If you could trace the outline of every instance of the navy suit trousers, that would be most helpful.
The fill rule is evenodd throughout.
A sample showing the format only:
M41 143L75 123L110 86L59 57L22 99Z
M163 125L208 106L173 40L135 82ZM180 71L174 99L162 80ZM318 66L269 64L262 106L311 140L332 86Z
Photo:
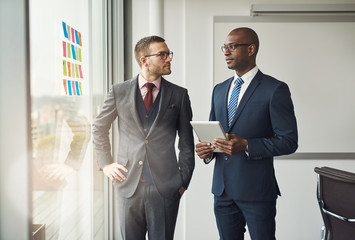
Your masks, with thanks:
M246 222L248 227L249 233L252 240L275 240L275 227L276 205L276 200L256 202L242 201L235 200L228 196L229 195L225 192L220 196L215 195L214 202L214 208L217 225L219 232L220 240L243 240L244 237Z

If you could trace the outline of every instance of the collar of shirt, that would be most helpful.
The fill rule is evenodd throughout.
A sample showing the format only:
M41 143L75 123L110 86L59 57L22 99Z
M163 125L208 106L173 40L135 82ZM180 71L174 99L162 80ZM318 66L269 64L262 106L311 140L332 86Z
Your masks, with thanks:
M145 85L148 81L140 74L139 73L138 82L139 88L143 99L145 98L147 91L147 87L146 89ZM161 77L158 78L152 82L155 86L152 91L153 93L153 100L155 100L160 90L161 84Z
M241 88L238 99L237 106L238 106L240 101L249 85L259 70L257 66L255 66L255 67L246 73L242 76L239 76L235 73L233 81L231 83L228 95L228 105L229 101L234 85L235 87L236 82L235 80L240 77L242 78L244 82L241 86Z
M245 90L249 85L250 83L257 73L258 72L258 68L256 65L255 67L246 73L242 76L239 76L235 73L233 81L233 87L235 84L235 80L240 77L243 79L244 83L243 82L242 87L245 87Z
M139 73L138 81L139 87L141 90L148 81L140 74ZM157 79L152 82L158 90L158 91L160 90L161 82L161 77L158 77Z

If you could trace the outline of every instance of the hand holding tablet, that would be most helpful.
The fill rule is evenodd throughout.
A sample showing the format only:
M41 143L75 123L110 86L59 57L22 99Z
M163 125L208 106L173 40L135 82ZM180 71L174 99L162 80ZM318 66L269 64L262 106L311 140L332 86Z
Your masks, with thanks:
M226 135L219 121L192 121L190 122L197 136L201 142L208 142L212 144L215 139L218 138L226 139ZM215 148L214 152L222 152L217 148Z

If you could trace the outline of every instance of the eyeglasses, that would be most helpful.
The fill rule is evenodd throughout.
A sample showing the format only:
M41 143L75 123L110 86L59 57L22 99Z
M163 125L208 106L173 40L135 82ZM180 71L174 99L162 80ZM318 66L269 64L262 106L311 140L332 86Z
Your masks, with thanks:
M147 55L144 57L159 56L162 60L166 60L169 55L170 59L174 58L173 57L173 52L171 51L168 52L162 52L154 54Z
M227 50L230 52L234 51L238 46L249 46L252 44L228 44L230 45L225 45L221 46L221 49L224 54Z

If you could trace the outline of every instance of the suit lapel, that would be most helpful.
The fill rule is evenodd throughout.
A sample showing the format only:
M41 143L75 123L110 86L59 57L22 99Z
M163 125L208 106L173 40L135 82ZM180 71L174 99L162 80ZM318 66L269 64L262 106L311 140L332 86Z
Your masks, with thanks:
M154 121L150 130L148 136L153 132L156 126L164 115L168 107L172 95L172 91L171 84L163 78L161 80L161 84L160 93L161 93L159 106L159 110L155 120Z
M128 98L131 103L134 103L132 107L130 109L132 116L138 127L138 128L143 135L145 135L144 131L143 130L143 125L141 121L137 107L136 98L137 100L137 92L138 76L130 80L130 85L129 83L127 91L128 95Z
M245 92L240 101L239 105L235 114L234 119L232 123L230 129L233 126L239 117L245 106L248 101L253 94L255 90L259 85L260 84L263 77L263 75L260 70L259 70L255 77L253 79L248 87Z

